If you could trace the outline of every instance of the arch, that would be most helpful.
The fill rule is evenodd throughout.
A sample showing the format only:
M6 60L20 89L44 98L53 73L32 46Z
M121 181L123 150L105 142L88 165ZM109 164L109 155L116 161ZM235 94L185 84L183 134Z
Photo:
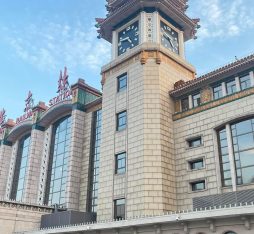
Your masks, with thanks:
M227 231L222 234L238 234L236 232L232 231Z
M11 142L16 142L18 139L32 131L32 120L27 120L15 126L10 132L6 140L10 141Z
M237 122L246 120L254 117L254 112L250 112L250 113L237 115L225 121L223 121L214 127L215 130L219 130L219 129L224 127L225 125L235 123Z
M61 102L51 107L45 112L43 114L41 118L38 123L41 127L45 127L46 128L53 123L57 122L55 121L61 119L62 119L63 116L66 116L71 114L72 110L72 103L70 100L66 100L66 101Z

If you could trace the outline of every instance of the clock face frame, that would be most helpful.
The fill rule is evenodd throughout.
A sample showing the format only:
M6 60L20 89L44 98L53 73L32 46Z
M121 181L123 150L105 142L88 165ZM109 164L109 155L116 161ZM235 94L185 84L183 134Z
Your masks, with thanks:
M161 40L161 44L165 47L172 51L173 52L177 54L179 54L179 37L177 32L165 23L162 20L160 23Z
M118 55L124 54L124 53L133 48L139 45L139 21L136 21L118 33Z

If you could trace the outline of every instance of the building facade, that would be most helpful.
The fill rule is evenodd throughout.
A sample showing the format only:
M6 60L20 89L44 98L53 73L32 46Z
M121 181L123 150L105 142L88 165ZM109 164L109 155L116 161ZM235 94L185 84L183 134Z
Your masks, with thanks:
M102 68L102 78L103 94L85 83L82 79L69 87L67 70L60 74L58 85L57 96L49 101L48 107L43 101L34 107L31 91L28 95L23 116L14 121L5 121L5 111L1 111L0 182L0 190L2 213L9 211L8 219L2 214L1 222L5 223L5 233L19 232L38 233L102 233L135 234L139 233L172 234L202 234L207 233L230 234L243 234L253 233L254 215L254 103L254 55L240 59L198 78L195 75L195 68L186 61L184 54L184 42L195 38L199 20L190 18L186 15L187 1L179 0L127 0L108 0L107 8L108 12L107 19L97 18L98 36L112 43L112 60ZM28 208L35 212L31 226L24 225L30 220L22 212Z

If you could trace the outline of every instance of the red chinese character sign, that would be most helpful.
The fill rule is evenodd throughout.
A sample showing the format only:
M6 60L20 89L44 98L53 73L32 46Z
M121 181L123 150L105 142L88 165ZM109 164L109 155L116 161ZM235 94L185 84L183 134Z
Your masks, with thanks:
M16 119L16 124L20 124L19 123L24 121L30 118L32 118L33 114L33 110L32 110L34 106L34 104L33 95L31 91L29 91L28 94L27 98L25 100L25 105L24 114L20 117Z
M2 109L0 112L0 133L1 135L4 131L4 125L6 122L6 113L5 109Z
M49 101L49 105L52 106L62 101L71 99L72 95L72 91L71 91L68 79L69 78L67 70L66 66L64 69L64 73L63 74L61 70L58 82L58 91L57 89L58 96L53 98Z

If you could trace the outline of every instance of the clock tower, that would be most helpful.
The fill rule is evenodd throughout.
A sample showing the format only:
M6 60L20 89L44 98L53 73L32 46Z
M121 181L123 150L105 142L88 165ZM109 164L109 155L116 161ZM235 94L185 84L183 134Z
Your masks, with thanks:
M121 206L125 217L154 214L160 212L177 210L177 205L175 174L175 160L177 160L177 153L174 148L174 136L172 116L174 112L173 102L169 96L169 91L173 89L175 83L180 80L188 81L195 78L195 68L185 60L184 49L184 42L194 38L198 26L199 19L190 19L185 13L187 6L187 0L108 0L107 8L108 12L106 19L96 18L99 36L112 44L112 60L102 68L102 75L103 95L102 134L98 199L98 219L106 219L115 218L116 210ZM123 170L118 170L120 166Z

